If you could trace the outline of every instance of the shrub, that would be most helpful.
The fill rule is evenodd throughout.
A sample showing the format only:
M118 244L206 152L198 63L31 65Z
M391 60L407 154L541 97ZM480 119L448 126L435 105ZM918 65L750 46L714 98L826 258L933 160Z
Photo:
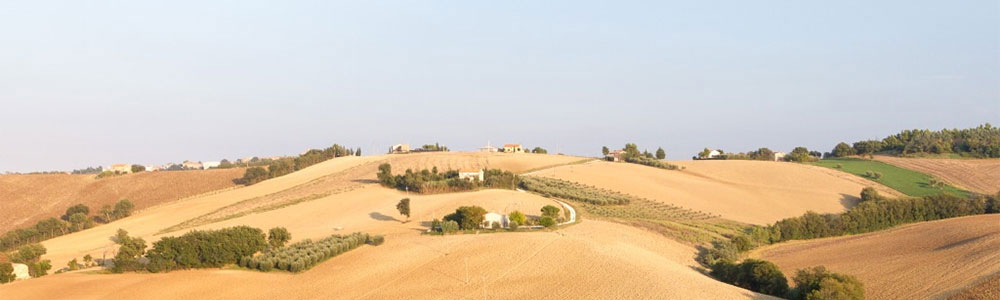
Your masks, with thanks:
M556 221L551 217L546 216L539 219L538 224L544 227L551 227L555 225L556 225Z
M291 235L286 228L282 227L276 227L269 230L268 239L268 243L273 247L278 248L282 247L291 239Z
M856 300L864 299L864 291L862 283L852 276L848 275L829 272L821 266L799 270L793 280L796 284L796 288L789 293L790 299L805 300L845 299Z
M383 235L372 235L374 236L370 236L366 243L370 245L377 246L383 244L385 239Z
M16 277L13 273L14 270L12 264L9 262L0 263L0 284L6 283L14 281Z
M508 225L508 229L511 231L517 231L520 225L520 223L515 221L510 221Z
M558 207L551 205L546 205L541 208L542 217L543 216L554 218L558 217L560 210Z
M445 221L441 224L441 232L446 233L453 233L457 232L460 228L459 224L455 221L449 220Z
M770 262L762 260L752 259L748 259L739 264L733 264L727 261L722 261L713 265L710 275L724 282L728 283L754 291L766 294L778 296L784 296L788 290L787 280L777 266Z
M510 213L508 217L511 223L515 223L522 224L525 222L526 216L518 210L515 210Z
M175 269L220 267L226 264L235 263L241 258L266 249L267 242L261 229L244 226L233 227L210 231L191 231L179 237L165 237L153 244L153 248L146 255L151 264L155 263L160 267L166 267L162 271L168 271ZM258 265L266 263L264 261L257 261Z
M246 170L242 178L241 177L241 182L247 185L252 185L268 179L268 171L262 167L251 167Z

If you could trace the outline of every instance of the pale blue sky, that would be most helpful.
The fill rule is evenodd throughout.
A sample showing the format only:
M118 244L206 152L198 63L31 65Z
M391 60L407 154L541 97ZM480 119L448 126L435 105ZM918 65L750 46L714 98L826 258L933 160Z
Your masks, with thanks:
M986 122L1000 124L1000 1L684 1L436 1L211 1L9 1L0 5L0 171L64 170L121 162L143 164L287 154L339 143L376 154L397 142L445 144L456 150L470 150L487 143L519 142L569 154L596 155L602 145L619 146L630 140L650 150L663 145L670 159L688 159L705 146L740 152L764 146L785 151L800 145L827 151L837 142L882 137L902 129L970 127Z

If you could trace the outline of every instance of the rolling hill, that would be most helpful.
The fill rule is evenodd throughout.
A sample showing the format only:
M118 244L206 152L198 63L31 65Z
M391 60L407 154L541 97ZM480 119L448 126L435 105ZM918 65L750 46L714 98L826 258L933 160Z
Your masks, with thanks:
M135 204L138 210L208 192L236 186L234 180L243 176L244 168L226 169L154 172L146 172L100 179L93 175L46 174L10 175L0 175L0 233L14 229L33 225L39 220L62 215L66 209L75 204L83 204L89 206L93 215L104 205L111 205L122 199L128 199Z
M774 245L757 250L752 255L775 262L790 277L796 269L822 265L833 271L854 275L863 282L869 299L943 299L972 287L976 284L1000 273L1000 225L1000 215L993 214L957 218L912 224L874 233L806 241L798 241Z
M719 215L723 218L753 224L767 224L787 217L798 216L810 210L822 213L840 212L856 203L860 190L866 186L876 186L883 194L898 195L895 191L866 180L831 170L802 164L731 160L727 161L684 161L670 162L685 167L682 171L673 171L633 164L598 161L590 163L564 166L536 172L531 175L552 177L621 192L698 211Z
M934 158L904 158L879 155L875 156L875 160L891 164L899 167L933 175L953 185L978 193L991 194L1000 192L1000 159L956 159Z

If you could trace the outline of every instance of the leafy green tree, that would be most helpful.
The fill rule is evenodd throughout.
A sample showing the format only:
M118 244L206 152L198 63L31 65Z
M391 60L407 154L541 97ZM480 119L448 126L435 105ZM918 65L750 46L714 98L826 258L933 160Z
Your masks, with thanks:
M77 258L74 258L68 262L67 265L68 269L72 271L81 269L81 266L76 259Z
M141 165L140 165L135 164L131 165L131 172L133 173L137 173L146 171L146 167Z
M455 213L445 216L444 220L456 222L461 229L474 229L479 227L479 225L483 223L484 217L487 212L482 207L476 206L464 206L457 208Z
M287 229L283 227L276 227L269 230L268 238L268 242L272 247L277 248L281 248L291 239L291 235Z
M803 300L831 300L835 299L856 300L864 299L864 291L862 283L852 276L848 275L829 272L825 267L821 266L810 268L798 270L793 280L796 284L796 288L789 292L790 299Z
M407 220L409 220L410 214L410 199L408 198L404 198L399 201L399 202L396 206L396 207L400 214L406 216Z
M535 147L531 152L533 153L542 154L547 154L547 150L543 148L539 147Z
M557 218L559 215L560 210L558 207L551 205L545 205L545 206L541 208L542 217L543 216L545 216L553 218Z
M222 159L224 160L221 160L219 166L217 166L217 168L222 169L226 169L235 167L235 165L231 162L226 159Z
M268 179L269 174L267 170L262 167L251 167L246 170L243 177L241 179L242 182L247 185L252 185Z
M390 163L384 163L379 165L378 170L377 177L381 184L385 186L394 187L396 186L395 178L392 174L392 169Z
M457 232L460 228L459 223L455 221L451 220L447 220L441 223L441 231L444 233L453 233Z
M89 218L89 217L82 213L76 213L70 216L69 221L71 227L70 231L74 232L79 231L86 229L93 228L94 224L93 220Z
M130 237L126 231L119 228L114 239L119 246L118 252L113 259L114 265L112 272L117 273L121 273L125 271L132 271L142 269L138 259L145 255L146 243L142 238Z
M606 146L602 146L602 154L606 156L610 153L610 151L608 147Z
M720 280L728 283L754 291L771 295L784 296L788 290L787 280L777 266L770 262L762 260L752 259L748 259L738 264L733 264L726 260L721 261L713 265L710 274Z
M36 262L40 259L41 256L47 253L47 249L40 244L27 244L29 245L24 245L18 248L17 252L11 255L10 259L14 262L26 264Z
M663 148L661 147L659 148L658 148L655 154L656 159L660 159L661 160L666 158L666 154Z
M846 143L842 142L837 144L831 152L833 157L845 157L850 156L856 154L855 149Z
M818 160L816 157L811 154L809 150L805 147L795 147L792 152L788 154L785 158L787 161L800 162L810 162Z
M14 281L16 278L13 272L14 270L12 264L8 262L0 263L0 284L7 283Z
M704 148L701 152L698 153L698 158L702 158L702 159L706 158L710 155L712 150L708 148Z
M357 156L362 156L361 152L361 148L360 147L356 149L355 154Z
M862 189L861 194L861 201L870 201L883 199L875 188L871 187L866 187Z
M89 215L90 212L89 207L83 204L77 204L68 208L67 209L65 213L62 217L63 220L67 220L68 221L70 216L77 213L81 213L85 215Z
M86 254L83 258L85 268L86 267L94 266L93 265L93 258L90 254Z
M541 217L538 221L538 224L542 226L547 228L556 225L556 221L551 217L547 216L543 216L545 217Z
M127 199L123 199L115 204L112 214L115 219L119 219L131 216L135 206L132 202Z
M517 210L515 210L510 213L508 217L510 221L511 222L515 222L520 225L521 224L525 224L526 218L526 216L521 212Z

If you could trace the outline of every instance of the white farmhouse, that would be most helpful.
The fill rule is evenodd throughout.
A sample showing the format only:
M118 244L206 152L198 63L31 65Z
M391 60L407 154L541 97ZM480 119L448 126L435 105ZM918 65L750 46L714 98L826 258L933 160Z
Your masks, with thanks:
M459 169L459 179L464 179L472 181L474 180L483 181L484 179L484 171L481 169Z
M784 152L775 152L774 155L774 161L783 161L787 154Z
M18 263L12 263L13 269L13 273L15 277L15 280L20 280L29 279L31 278L28 267L27 265Z
M718 150L711 150L707 156L706 158L711 159L719 157L721 154L722 156L722 152Z
M507 228L509 224L509 220L508 216L493 212L490 212L484 215L484 220L482 226L484 228L491 228L493 223L499 224L501 228Z
M207 162L202 162L202 165L203 169L217 168L221 163L220 161L205 161Z

